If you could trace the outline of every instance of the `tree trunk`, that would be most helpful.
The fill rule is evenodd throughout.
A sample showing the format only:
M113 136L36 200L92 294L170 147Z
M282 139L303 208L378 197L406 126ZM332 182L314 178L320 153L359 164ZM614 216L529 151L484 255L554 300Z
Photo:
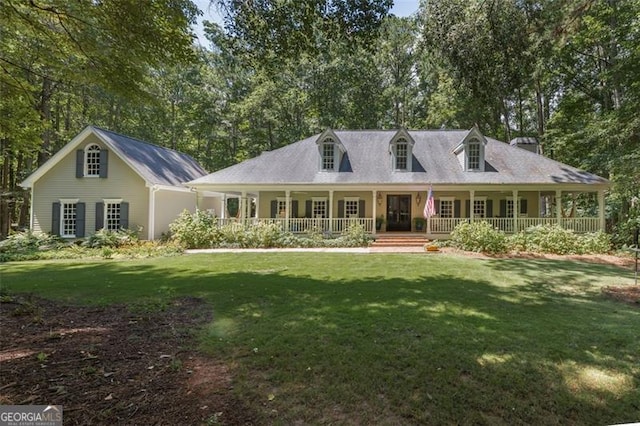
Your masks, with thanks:
M44 124L44 130L42 134L42 144L41 149L38 153L38 166L41 166L50 157L51 141L51 107L50 103L53 90L51 80L46 76L43 77L42 87L39 104L37 105L37 109Z

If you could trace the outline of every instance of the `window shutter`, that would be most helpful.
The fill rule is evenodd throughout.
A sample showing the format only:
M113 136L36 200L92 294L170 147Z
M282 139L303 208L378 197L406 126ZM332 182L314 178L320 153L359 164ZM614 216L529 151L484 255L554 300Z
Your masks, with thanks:
M85 213L86 209L85 207L85 203L77 203L76 206L76 234L75 234L77 238L81 238L85 237Z
M84 175L84 151L82 150L77 150L76 153L76 178L82 178Z
M465 216L463 217L469 218L471 217L470 202L470 200L465 200Z
M456 218L460 218L461 209L461 205L460 200L454 200L454 217Z
M291 217L295 218L299 217L298 216L299 203L298 200L292 200L291 203L291 211L290 213Z
M95 231L99 231L100 229L104 228L104 203L102 202L98 202L97 204L96 202L95 217Z
M489 218L493 217L493 200L487 200L486 203L486 217Z
M507 209L506 206L507 204L507 200L500 200L500 208L499 217L506 217L506 213Z
M128 229L129 227L129 203L127 202L121 202L120 205L120 220L119 224L120 228L124 229Z
M339 200L338 203L338 217L340 218L344 218L345 216L345 204L344 200Z
M271 200L270 205L270 217L272 218L276 218L278 217L277 206L278 203L277 200Z
M434 199L434 205L435 213L438 214L439 214L440 210L440 200L438 199ZM427 202L428 202L428 200L424 201Z
M359 216L360 218L364 218L365 216L365 200L359 200Z
M59 236L60 234L60 222L61 204L58 202L54 202L52 205L52 225L51 234Z
M312 216L312 200L306 200L305 205L305 217L307 218L311 218Z
M520 214L527 214L527 201L526 199L522 199L521 201L520 199Z
M100 166L99 177L102 178L107 178L108 172L108 151L103 149L104 150L100 150Z

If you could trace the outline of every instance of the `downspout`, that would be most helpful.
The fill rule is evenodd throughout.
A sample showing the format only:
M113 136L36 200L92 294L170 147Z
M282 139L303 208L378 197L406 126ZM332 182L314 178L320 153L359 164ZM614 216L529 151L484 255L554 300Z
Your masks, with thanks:
M149 206L148 229L148 235L147 239L151 241L155 240L154 239L155 225L155 193L160 189L154 185L149 188L150 189L149 194Z

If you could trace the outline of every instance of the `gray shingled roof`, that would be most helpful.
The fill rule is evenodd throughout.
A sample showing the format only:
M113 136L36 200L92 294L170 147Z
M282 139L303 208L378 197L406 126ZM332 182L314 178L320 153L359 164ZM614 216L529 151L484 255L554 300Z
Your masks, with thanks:
M453 151L470 132L465 130L407 131L415 142L413 150L413 172L396 172L392 171L389 145L397 130L383 131L334 131L335 135L340 139L347 151L348 161L343 160L340 172L319 172L319 153L316 142L320 135L316 135L205 176L187 183L196 186L202 184L224 185L231 184L384 184L419 183L444 184L545 184L556 183L609 184L606 179L488 137L485 149L486 172L464 172Z
M155 145L110 131L93 126L93 130L114 150L127 159L139 174L150 184L173 186L181 186L185 182L204 176L207 172L190 156L171 149Z

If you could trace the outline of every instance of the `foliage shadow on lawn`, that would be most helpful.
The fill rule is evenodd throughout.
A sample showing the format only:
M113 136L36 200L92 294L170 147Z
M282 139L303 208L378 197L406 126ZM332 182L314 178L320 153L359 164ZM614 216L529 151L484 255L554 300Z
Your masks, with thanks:
M96 292L108 303L124 295L131 300L189 295L208 298L214 307L214 320L202 333L203 349L228 363L234 375L234 391L261 413L263 422L362 423L511 423L618 423L637 419L640 413L639 347L634 330L640 329L640 314L628 308L608 309L613 305L588 291L580 291L585 275L573 272L571 264L523 261L504 263L492 260L477 263L486 270L526 275L523 283L499 286L487 279L469 279L450 273L417 274L410 278L374 276L357 279L319 279L311 275L293 274L283 268L218 273L204 267L200 270L173 270L138 264L122 268L116 264L80 265L65 272L64 266L42 273L101 277L110 282L108 291ZM72 298L84 285L67 282L68 290L57 289L57 297ZM590 273L610 273L607 269L595 265Z

